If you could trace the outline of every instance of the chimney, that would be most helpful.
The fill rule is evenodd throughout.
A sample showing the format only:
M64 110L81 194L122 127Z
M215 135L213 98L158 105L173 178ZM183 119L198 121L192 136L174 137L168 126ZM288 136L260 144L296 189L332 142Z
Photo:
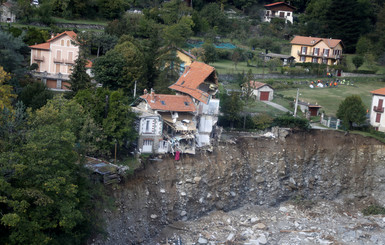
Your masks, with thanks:
M151 95L150 93L151 98L151 102L154 103L155 101L155 90L154 92L153 88L151 88Z

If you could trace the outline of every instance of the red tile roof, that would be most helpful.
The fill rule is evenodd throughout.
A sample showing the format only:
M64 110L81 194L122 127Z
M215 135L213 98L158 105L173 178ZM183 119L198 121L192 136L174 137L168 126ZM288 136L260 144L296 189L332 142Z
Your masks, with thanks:
M195 104L193 102L191 97L190 96L180 95L158 94L154 94L154 99L152 99L151 94L152 93L148 93L141 96L140 97L145 100L151 108L151 109L156 110L168 111L185 112L195 112L196 110Z
M328 47L333 48L337 46L339 44L343 45L342 40L338 39L331 39L325 38L311 37L299 36L295 36L291 42L291 44L297 44L302 45L313 46L317 44L317 43L321 41L325 42Z
M88 68L92 68L93 62L89 60L88 59L85 67Z
M273 3L264 5L266 7L271 7L280 5L284 5L293 9L294 11L296 8L284 2L277 2Z
M73 39L74 40L76 40L77 34L75 32L71 31L66 31L64 32L59 34L52 38L48 40L47 41L47 42L39 44L29 46L30 48L35 49L49 50L50 49L50 45L51 41L52 41L62 36L67 35Z
M268 86L271 87L271 86L265 83L260 82L251 80L250 82L249 80L250 86L251 87L255 89L256 89L260 88L264 86Z
M168 88L187 94L204 103L207 104L210 96L208 93L199 89L199 86L214 72L215 77L215 68L204 63L200 62L194 61L189 67L185 69L184 73L180 76L176 83L175 83ZM217 86L218 84L216 77L214 78L214 82Z
M372 94L385 95L385 88L381 88L373 91L371 91Z
M38 44L29 46L31 48L35 49L50 50L50 43L40 43L42 44Z

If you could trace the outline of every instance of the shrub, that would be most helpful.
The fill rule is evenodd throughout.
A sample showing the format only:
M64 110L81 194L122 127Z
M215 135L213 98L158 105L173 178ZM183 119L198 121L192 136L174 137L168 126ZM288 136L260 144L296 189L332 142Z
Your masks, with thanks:
M385 208L381 206L377 205L371 205L369 206L362 211L364 215L385 215Z
M274 119L272 125L272 126L287 127L291 128L300 129L304 130L309 129L309 122L307 119L299 118L294 117L290 115L286 115Z

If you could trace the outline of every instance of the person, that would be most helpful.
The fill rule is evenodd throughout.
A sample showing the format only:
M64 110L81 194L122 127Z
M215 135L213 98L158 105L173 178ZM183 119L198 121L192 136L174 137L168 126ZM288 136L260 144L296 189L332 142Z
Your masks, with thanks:
M337 82L335 80L334 85L334 87L337 87Z
M329 85L330 87L331 89L333 85L333 84L332 80Z
M314 88L314 85L312 84L311 83L309 87L311 88Z

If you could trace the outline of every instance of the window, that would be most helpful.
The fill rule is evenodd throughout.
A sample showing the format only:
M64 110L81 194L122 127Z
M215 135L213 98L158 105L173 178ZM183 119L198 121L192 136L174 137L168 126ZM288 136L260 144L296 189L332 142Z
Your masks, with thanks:
M312 63L318 63L318 58L313 58L312 61Z
M57 50L57 53L56 58L58 62L61 62L61 50Z
M162 106L163 105L166 105L165 101L161 101Z
M62 87L62 80L57 80L57 89L61 89Z
M189 102L185 102L183 103L187 106L189 106Z
M289 12L288 11L287 16L290 16L291 13Z
M379 99L378 104L378 109L382 109L383 103L383 99Z
M268 9L266 12L266 16L269 16L270 15L270 11Z
M74 61L73 60L73 52L69 52L68 55L68 62Z
M320 48L314 48L313 51L313 55L314 55L318 56L319 54Z
M284 12L280 12L279 15L279 16L283 18L284 16Z
M148 134L154 133L155 120L153 119L149 119L145 120L144 124L143 133Z
M60 64L56 64L56 73L60 73Z
M327 64L327 62L328 60L324 58L323 57L322 62L323 64Z
M307 47L302 47L301 49L301 53L304 54L308 53L307 52Z
M149 132L150 130L150 122L148 119L146 122L146 130L144 131Z
M323 54L324 57L328 57L329 55L329 49L324 49Z
M300 56L300 60L301 62L305 62L306 60L305 56Z
M381 115L381 113L377 113L376 116L376 120L375 121L376 123L380 123Z
M71 46L70 45L70 40L67 40L67 47Z
M64 40L61 40L61 46L64 46Z

